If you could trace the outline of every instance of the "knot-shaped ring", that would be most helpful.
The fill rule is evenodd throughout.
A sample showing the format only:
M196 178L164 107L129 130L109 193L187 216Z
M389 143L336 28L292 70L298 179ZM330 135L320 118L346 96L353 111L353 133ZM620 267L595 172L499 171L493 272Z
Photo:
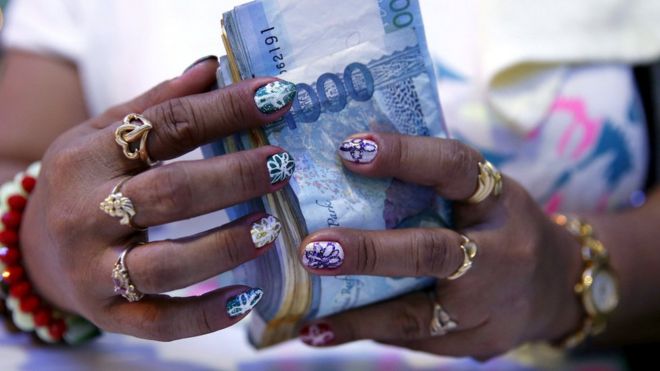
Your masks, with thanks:
M150 166L158 164L149 157L147 146L147 141L149 133L153 127L152 123L143 116L139 114L132 113L125 116L122 124L115 131L115 142L121 147L124 154L127 158L133 160L138 158Z

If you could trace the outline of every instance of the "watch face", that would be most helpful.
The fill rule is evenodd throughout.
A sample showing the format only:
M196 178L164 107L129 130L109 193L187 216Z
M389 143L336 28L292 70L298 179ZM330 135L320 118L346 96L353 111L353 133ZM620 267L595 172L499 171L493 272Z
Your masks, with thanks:
M611 312L617 306L619 298L617 290L617 284L613 275L606 271L594 271L593 283L591 287L591 294L593 301L593 303L598 312L603 313Z

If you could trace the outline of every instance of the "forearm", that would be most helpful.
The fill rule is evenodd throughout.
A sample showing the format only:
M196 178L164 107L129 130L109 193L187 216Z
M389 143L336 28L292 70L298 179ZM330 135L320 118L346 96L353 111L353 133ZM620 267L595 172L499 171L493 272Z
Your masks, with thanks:
M599 339L608 344L621 344L641 341L660 340L660 186L648 194L647 203L642 207L617 214L608 214L593 216L588 218L599 238L609 251L611 263L619 278L621 299L619 306L608 323L608 330Z
M0 178L5 179L5 165L12 169L16 164L22 165L40 159L54 139L69 128L86 120L88 116L76 67L70 62L56 57L44 56L17 50L7 50L3 56L2 73L0 80Z

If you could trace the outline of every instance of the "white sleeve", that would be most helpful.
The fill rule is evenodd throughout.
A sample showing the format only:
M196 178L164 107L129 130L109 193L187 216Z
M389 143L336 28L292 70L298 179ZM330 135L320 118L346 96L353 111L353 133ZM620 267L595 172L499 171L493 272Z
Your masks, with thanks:
M59 56L74 62L78 62L84 46L84 32L82 28L83 22L79 19L81 14L78 1L74 0L10 0L5 15L5 24L0 36L4 48L17 48L41 54L47 54Z

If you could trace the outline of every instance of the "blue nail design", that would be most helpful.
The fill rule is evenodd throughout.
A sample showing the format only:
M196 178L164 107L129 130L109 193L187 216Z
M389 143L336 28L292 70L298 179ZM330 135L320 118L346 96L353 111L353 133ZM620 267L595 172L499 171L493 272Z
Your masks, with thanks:
M269 114L277 111L284 107L292 101L296 94L296 85L283 80L279 80L270 83L258 89L255 94L254 100L259 110L264 113Z
M240 316L248 312L254 308L263 297L263 290L256 288L252 288L236 296L232 297L227 301L226 306L226 310L229 316L233 318Z

